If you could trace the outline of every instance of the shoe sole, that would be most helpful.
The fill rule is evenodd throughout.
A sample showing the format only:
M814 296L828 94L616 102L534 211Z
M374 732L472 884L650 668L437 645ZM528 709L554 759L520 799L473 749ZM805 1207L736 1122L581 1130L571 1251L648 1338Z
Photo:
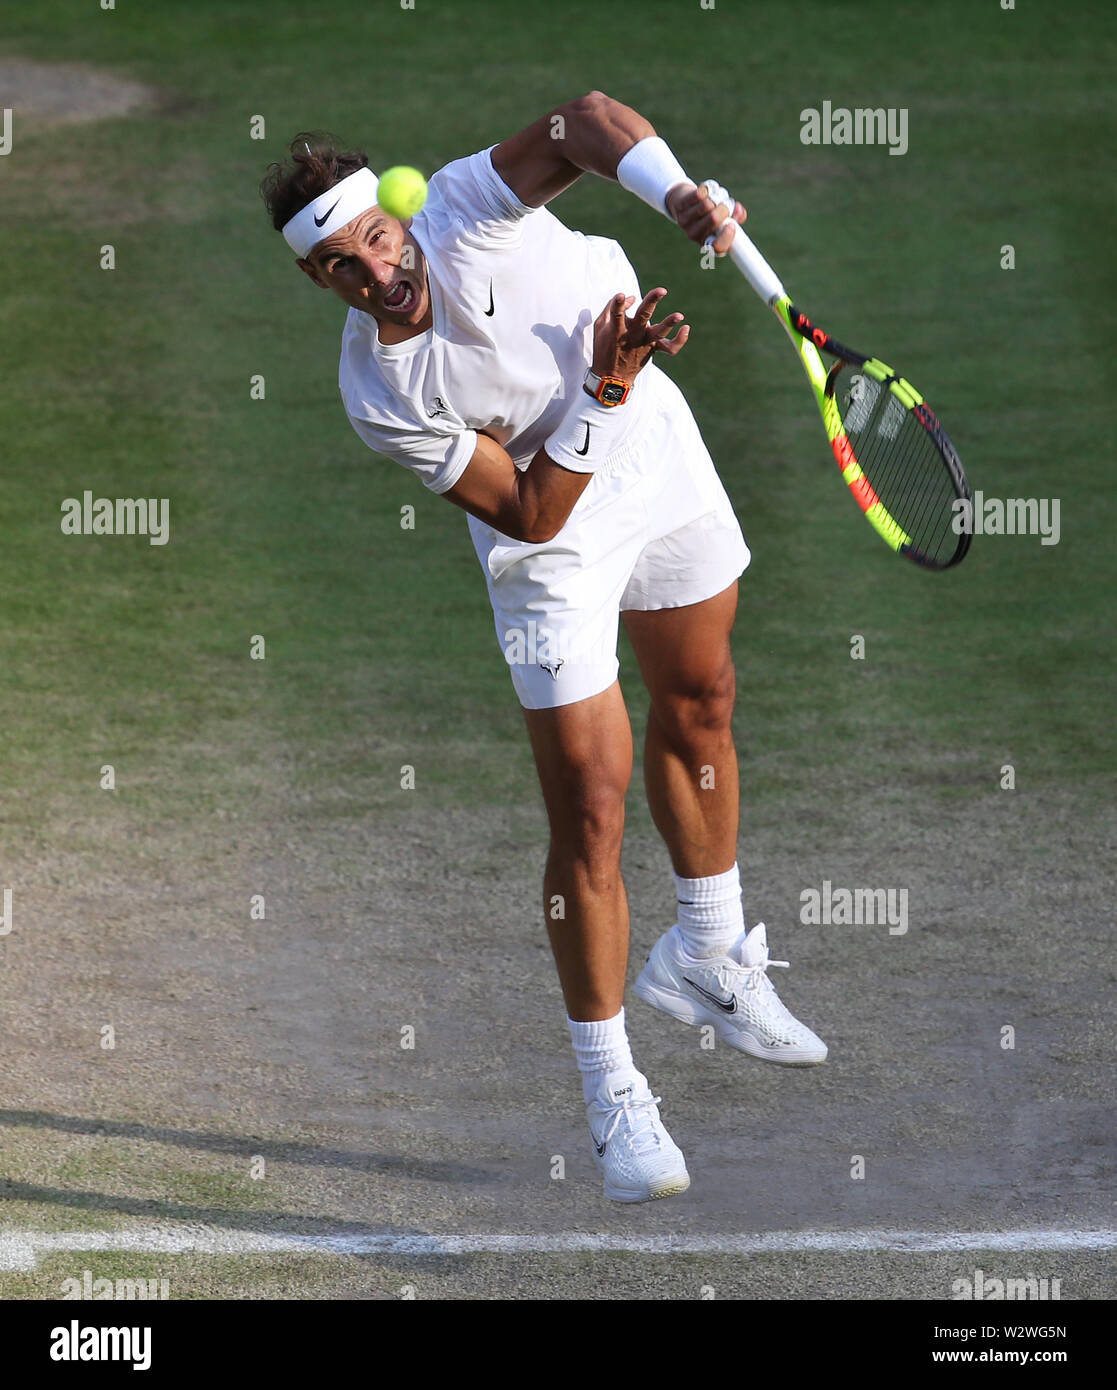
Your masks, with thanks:
M677 1177L664 1180L644 1193L635 1193L630 1190L610 1188L609 1183L605 1183L605 1195L610 1200L623 1203L636 1203L645 1202L680 1194L688 1190L690 1186L690 1177L685 1173Z
M749 1033L733 1027L728 1021L696 1001L676 991L666 989L647 980L642 973L633 986L635 993L647 1003L689 1026L704 1025L712 1026L717 1036L732 1047L758 1059L785 1066L804 1067L819 1065L827 1059L828 1049L821 1055L770 1048L756 1039Z

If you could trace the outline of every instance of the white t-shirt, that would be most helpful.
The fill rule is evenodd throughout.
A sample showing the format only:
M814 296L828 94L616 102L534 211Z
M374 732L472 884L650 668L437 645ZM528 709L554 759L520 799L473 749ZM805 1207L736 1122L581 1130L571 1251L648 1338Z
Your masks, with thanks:
M412 235L426 257L433 314L432 329L398 344L382 344L374 316L350 307L343 333L338 383L347 414L357 433L373 449L410 468L433 492L444 493L458 481L474 453L478 429L493 435L523 470L560 422L592 359L593 322L611 296L619 292L641 297L635 272L617 242L571 231L546 209L523 205L492 167L491 148L447 165L431 178L427 203L411 224ZM658 369L649 362L624 408L630 440L657 396Z

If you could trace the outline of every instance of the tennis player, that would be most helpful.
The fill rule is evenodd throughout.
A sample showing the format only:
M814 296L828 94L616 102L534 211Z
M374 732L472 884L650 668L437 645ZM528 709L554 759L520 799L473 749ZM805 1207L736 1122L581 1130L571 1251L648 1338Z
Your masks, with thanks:
M586 172L615 181L673 221L693 240L724 254L746 210L713 181L696 186L646 118L596 90L549 112L514 136L437 171L422 211L404 223L382 212L366 155L339 150L329 137L298 135L286 163L270 165L260 191L306 277L350 306L342 337L339 384L346 412L359 437L465 512L491 600L499 643L527 723L552 835L544 877L544 912L564 997L595 1153L609 1199L634 1203L686 1191L690 1181L682 1154L663 1126L656 1097L632 1060L623 1007L630 924L620 864L625 798L634 760L631 730L617 677L618 620L623 619L651 697L644 766L648 806L673 860L678 920L655 945L634 988L641 998L686 1024L710 1024L727 1044L769 1062L803 1066L824 1061L827 1047L783 1006L766 973L771 962L763 922L746 931L737 861L739 787L731 724L736 682L729 641L748 547L682 392L653 360L679 354L690 337L681 313L660 314L665 288L641 294L635 272L617 242L569 230L546 206Z

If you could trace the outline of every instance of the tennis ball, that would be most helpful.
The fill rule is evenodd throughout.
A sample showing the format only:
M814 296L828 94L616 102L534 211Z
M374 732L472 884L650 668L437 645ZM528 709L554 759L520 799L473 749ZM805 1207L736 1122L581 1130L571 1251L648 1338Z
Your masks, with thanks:
M379 207L392 218L405 219L413 216L424 206L427 195L427 182L417 169L407 166L395 166L386 171L379 179L377 199Z

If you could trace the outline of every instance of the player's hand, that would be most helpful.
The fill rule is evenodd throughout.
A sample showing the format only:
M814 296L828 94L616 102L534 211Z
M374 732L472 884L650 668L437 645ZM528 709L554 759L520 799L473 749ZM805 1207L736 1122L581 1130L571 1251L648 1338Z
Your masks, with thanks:
M712 234L718 233L713 245L716 253L722 255L727 253L734 233L724 226L731 214L725 205L716 205L708 195L707 185L680 184L668 194L666 205L668 211L690 239L701 244ZM734 202L732 220L741 225L746 219L747 213L742 203Z
M649 291L633 317L627 317L627 310L635 301L633 296L615 295L601 312L594 324L594 349L592 367L596 375L616 377L630 383L656 351L674 355L684 347L689 337L689 325L683 324L684 314L673 313L656 325L650 320L656 306L668 292L661 287Z

